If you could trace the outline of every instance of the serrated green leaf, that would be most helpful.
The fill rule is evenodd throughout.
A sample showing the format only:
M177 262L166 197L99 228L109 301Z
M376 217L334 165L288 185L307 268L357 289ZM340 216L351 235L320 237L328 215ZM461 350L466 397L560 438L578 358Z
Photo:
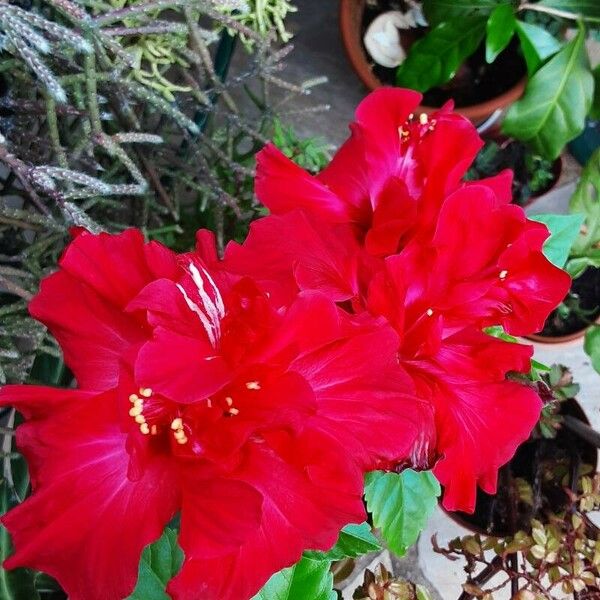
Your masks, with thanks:
M555 54L562 48L562 43L540 26L521 21L516 21L516 31L519 38L526 63L529 77L533 76L546 59Z
M600 260L599 244L600 240L600 147L592 154L582 172L576 188L570 200L569 207L570 212L585 215L585 228L573 245L572 258L584 258L594 263L593 259Z
M539 5L545 7L557 10L567 14L561 15L567 18L571 18L576 19L581 16L585 21L600 23L600 2L597 0L540 0Z
M508 45L515 31L516 21L513 8L510 4L501 4L496 7L490 15L486 24L486 61L491 64L496 58Z
M376 471L366 474L365 495L368 510L372 514L374 526L379 528L384 539L390 550L401 556L414 544L434 509L441 491L440 485L431 472L418 472L408 469L399 474Z
M444 84L454 76L458 68L478 47L485 35L486 21L485 17L463 17L444 22L434 28L412 46L406 59L398 68L396 75L396 81L397 85L424 92L433 87Z
M379 542L372 532L368 523L357 524L350 524L343 528L337 541L333 548L327 552L311 551L304 552L304 557L316 560L327 560L329 561L340 560L344 558L353 558L382 549Z
M422 6L426 19L431 26L435 26L443 22L456 17L477 16L487 18L498 5L512 5L511 0L423 0Z
M568 258L572 247L579 235L581 227L586 216L580 213L566 215L550 214L543 214L535 215L528 217L532 220L545 224L548 228L551 234L544 244L543 249L544 254L556 267L563 268Z
M600 325L593 325L587 330L584 341L584 350L590 357L593 368L600 374Z
M539 69L529 81L524 96L509 109L503 124L503 133L528 143L535 152L550 160L556 159L566 144L583 130L586 116L591 106L594 85L585 48L585 30L581 27L575 38Z
M129 596L127 600L170 600L165 591L166 586L170 579L176 575L181 567L183 559L183 553L177 542L177 532L167 527L162 536L156 541L145 548L141 558L138 574L138 581L133 593Z
M297 564L281 571L272 576L262 589L252 600L337 600L337 595L333 588L333 576L330 570L330 562L313 560L303 557Z

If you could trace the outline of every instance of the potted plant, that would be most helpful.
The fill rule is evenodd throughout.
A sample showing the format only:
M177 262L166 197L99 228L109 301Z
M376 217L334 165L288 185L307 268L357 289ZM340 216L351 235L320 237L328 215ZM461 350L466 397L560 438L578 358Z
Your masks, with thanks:
M551 159L558 157L564 145L583 130L586 115L591 111L594 83L585 48L586 31L582 20L596 23L599 18L597 5L588 2L552 0L536 3L511 3L501 0L479 3L460 0L450 3L439 0L423 0L422 8L430 29L418 32L421 37L409 47L406 58L398 66L390 83L424 92L424 108L438 106L447 99L455 98L458 110L474 121L481 121L498 109L504 109L520 97L525 88L524 96L511 107L504 125L504 133L531 143L535 152ZM365 27L366 1L342 0L341 9L342 36L352 64L369 88L383 83L370 68L369 62L361 43L361 29ZM576 36L569 43L560 41L556 36L566 24L574 24L579 18L580 22ZM462 80L467 91L477 87L478 98L462 97L458 90ZM376 4L381 12L393 4L382 0ZM507 72L515 78L509 82Z
M569 501L562 491L567 482L566 475L576 467L580 475L596 472L597 448L589 439L580 437L582 429L577 427L582 423L589 428L589 422L584 412L575 399L579 389L568 369L561 365L553 365L547 372L543 372L535 384L542 398L546 401L538 424L527 441L518 448L514 458L500 471L498 491L493 496L478 489L475 511L471 514L459 512L447 513L458 523L471 531L485 535L500 536L514 535L518 530L527 529L532 518L538 518L541 511L552 509L556 513Z
M485 600L493 600L494 593L507 588L513 600L559 600L568 596L580 600L598 599L600 584L600 554L597 549L600 531L590 518L590 514L600 509L600 475L582 477L577 484L577 491L568 490L566 506L557 514L548 513L542 520L533 519L529 530L519 530L514 535L501 538L483 536L476 534L454 539L445 548L441 548L434 542L434 550L453 560L463 558L466 562L467 581L463 585L459 600L478 598ZM503 575L497 584L486 585L495 575Z
M528 336L535 341L546 343L566 342L582 337L586 331L600 316L600 148L591 157L583 171L576 189L570 201L569 211L574 215L581 215L583 220L581 230L571 248L564 268L574 277L571 290L561 305L550 315L543 330L538 335Z
M513 202L518 205L524 207L529 205L536 199L548 192L558 183L562 170L562 157L558 158L554 161L550 161L536 154L524 143L495 132L485 137L485 144L476 157L465 178L469 180L477 180L496 175L506 168L513 170Z
M379 64L368 51L363 41L370 25L381 15L394 11L404 12L410 15L409 11L414 9L415 2L399 2L391 0L340 0L340 23L342 39L350 62L359 77L370 90L383 85L399 85L425 92L422 111L431 112L451 98L455 99L457 111L476 122L483 121L497 110L510 104L522 94L525 86L526 67L514 44L502 54L495 65L487 65L478 32L473 31L465 43L464 49L474 45L469 53L464 55L445 78L424 85L398 77L403 65L390 67ZM400 57L413 61L410 57L429 40L434 29L424 26L427 22L408 18L407 25L415 25L409 29L401 30L399 35ZM443 49L439 47L435 52L447 54L449 48ZM431 64L423 68L429 72Z
M572 398L578 390L566 368L555 365L544 377L545 390L553 398L545 405L537 428L501 474L501 484L495 496L479 495L474 515L458 514L453 518L475 534L453 539L446 548L440 548L434 538L434 550L453 560L461 557L467 560L466 571L468 575L459 600L474 598L492 599L492 593L509 587L513 600L555 599L555 593L591 592L600 582L600 554L596 549L600 532L587 516L600 504L600 477L595 474L600 436L585 423L585 415ZM498 585L485 585L499 572L505 575Z

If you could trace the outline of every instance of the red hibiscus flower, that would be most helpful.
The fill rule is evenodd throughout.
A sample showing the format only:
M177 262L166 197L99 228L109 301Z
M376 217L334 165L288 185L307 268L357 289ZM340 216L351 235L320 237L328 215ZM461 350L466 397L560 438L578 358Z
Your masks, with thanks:
M17 548L5 567L32 566L56 577L72 600L118 600L130 594L135 585L141 552L177 513L181 513L180 543L186 557L181 572L169 583L168 592L175 599L243 600L251 597L274 572L297 561L305 548L329 549L344 524L363 521L363 472L402 457L411 463L422 461L432 437L432 413L426 402L414 402L413 380L397 366L398 335L381 319L349 316L319 292L303 292L283 310L250 278L228 276L207 265L217 258L202 234L201 254L177 256L157 243L144 243L140 232L131 229L118 236L81 234L73 241L60 262L60 271L46 279L31 306L31 313L48 326L59 341L80 387L70 390L33 386L5 386L0 392L0 404L15 406L27 420L17 430L17 443L29 462L33 492L30 498L2 518Z
M428 401L435 413L438 462L433 470L446 488L443 504L450 509L473 510L477 482L489 492L495 489L497 472L531 431L539 415L540 401L532 390L505 380L508 371L529 371L530 348L491 339L481 331L490 325L502 325L507 332L521 336L540 330L549 313L559 304L569 288L570 278L546 259L541 250L548 233L546 226L527 220L522 208L510 204L512 174L507 171L489 179L465 183L461 180L482 143L473 125L446 106L431 116L412 114L422 97L415 92L398 89L379 89L359 105L349 138L322 173L311 177L270 145L259 156L255 193L273 214L253 224L244 245L229 244L224 264L230 273L242 272L269 256L264 269L255 268L252 274L275 290L275 282L286 282L275 292L282 302L289 301L298 290L320 290L350 312L383 315L399 334L400 366L412 375L419 399ZM482 366L479 356L493 357L499 363ZM341 251L335 240L346 240Z

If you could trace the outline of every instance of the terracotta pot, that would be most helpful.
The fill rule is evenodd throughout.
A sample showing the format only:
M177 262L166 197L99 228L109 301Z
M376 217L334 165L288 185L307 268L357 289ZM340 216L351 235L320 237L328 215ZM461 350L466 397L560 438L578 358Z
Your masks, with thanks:
M537 334L533 334L526 336L526 339L537 343L555 345L570 344L579 340L584 337L587 330L587 327L579 331L567 335L552 337L548 336L544 336Z
M567 344L568 345L575 345L575 342L579 342L585 335L591 325L589 325L573 333L560 336L544 336L537 334L532 334L524 337L527 339L534 342L542 344L555 345ZM595 322L595 324L600 325L600 316Z
M600 314L595 320L582 325L580 329L568 334L553 336L545 336L537 333L526 336L529 340L543 344L547 344L559 346L565 344L569 345L572 344L580 343L586 332L593 323L600 325ZM600 269L594 269L593 268L585 271L580 277L582 280L589 272L591 277L600 278ZM590 308L598 306L598 296L594 294L591 298L585 297L590 300ZM572 282L572 290L580 279L578 278ZM581 289L575 289L576 292L581 293Z
M358 76L369 89L373 90L383 85L373 72L362 42L362 20L365 7L365 0L340 0L340 25L342 40L349 60ZM456 112L468 118L475 123L480 123L489 117L498 110L504 109L514 102L522 95L527 81L526 76L513 87L502 94L485 102L479 104L457 108ZM439 107L421 106L419 110L428 113L435 112Z
M455 523L471 532L485 536L496 536L501 537L511 533L506 531L494 530L489 533L481 527L469 520L470 515L464 513L447 511L442 505L440 500L440 507ZM587 425L591 425L584 411L576 399L568 399L562 404L561 413L567 415L574 417ZM595 471L598 469L598 449L591 443L582 439L578 438L585 450L582 454L582 462L592 465Z

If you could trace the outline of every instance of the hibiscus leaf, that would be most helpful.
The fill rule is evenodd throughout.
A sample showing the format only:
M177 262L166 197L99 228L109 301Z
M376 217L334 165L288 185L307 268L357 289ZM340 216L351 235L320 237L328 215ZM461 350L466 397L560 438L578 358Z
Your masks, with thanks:
M485 36L487 18L483 17L463 17L445 21L431 30L422 38L412 45L406 59L398 68L396 75L396 81L397 85L424 92L433 87L444 84L452 78L465 59L475 51Z
M367 474L365 482L365 494L368 510L372 515L374 525L380 529L382 535L390 550L399 555L403 555L410 546L414 544L434 509L441 491L440 485L431 472L418 472L408 469L399 474L376 471Z
M511 0L423 0L423 10L429 24L433 26L452 18L470 16L482 16L487 18L498 5L512 5Z
M537 71L529 81L523 97L510 107L503 124L503 133L528 143L535 152L550 160L556 159L563 149L566 143L578 135L584 128L585 118L591 107L594 83L585 47L585 30L581 24L579 30L575 38L570 42Z
M2 568L1 564L12 552L13 548L10 536L6 528L0 525L0 598L3 600L39 600L39 595L35 588L35 574L31 569L20 568L8 571ZM14 495L6 479L3 479L0 484L0 514L6 513L15 503Z
M581 17L586 20L592 22L600 23L600 3L596 0L540 0L539 5L542 6L571 14L571 18Z
M585 219L585 215L578 213L569 215L547 214L543 214L535 215L528 217L532 220L545 224L548 228L551 234L549 238L544 242L543 251L544 255L555 265L560 268L563 268L568 258L572 247L579 235L581 227Z
M143 552L139 567L138 581L133 593L127 600L168 600L169 596L165 592L166 585L171 578L175 576L181 567L183 559L183 553L177 542L177 532L167 527L162 536L155 542L147 546Z
M516 31L520 41L522 50L526 63L529 76L533 76L546 59L555 54L561 49L562 45L554 36L541 27L536 25L521 21L516 21Z
M261 590L252 600L337 600L337 595L333 588L333 576L330 570L330 561L312 560L308 558L302 558L298 563L273 575Z
M586 332L584 343L584 350L590 357L594 369L600 374L600 325L592 325Z
M516 22L513 7L507 4L501 4L496 7L488 18L486 26L486 61L491 64L501 52L506 48L513 36L515 30Z
M340 560L344 558L353 558L382 549L379 542L372 532L369 524L365 522L361 524L350 524L343 528L337 541L333 548L327 552L311 551L306 551L303 556L315 560Z

